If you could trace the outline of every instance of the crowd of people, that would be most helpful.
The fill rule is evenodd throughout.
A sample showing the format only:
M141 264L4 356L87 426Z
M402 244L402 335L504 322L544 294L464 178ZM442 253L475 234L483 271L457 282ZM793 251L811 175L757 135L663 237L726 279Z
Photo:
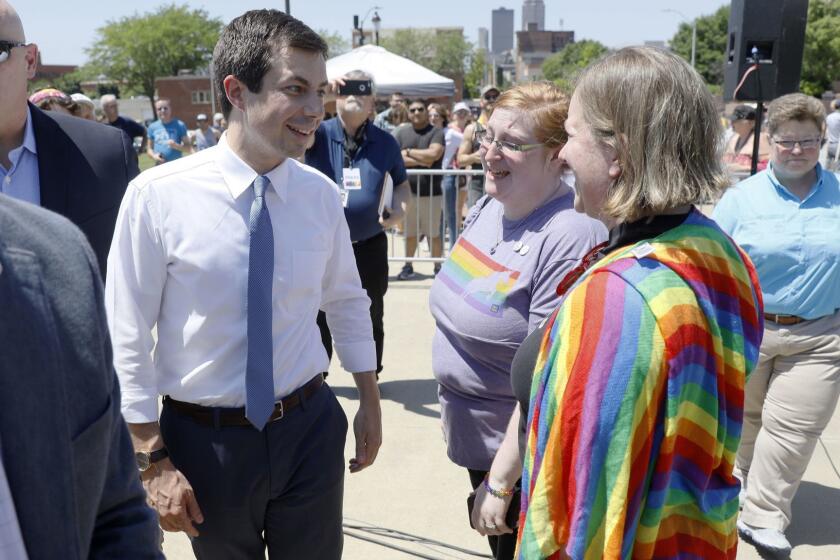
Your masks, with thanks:
M226 25L213 52L218 119L200 115L192 135L165 98L154 101L158 119L147 127L120 115L116 96L91 99L50 88L27 92L39 56L12 5L0 1L0 340L0 557L11 560L69 557L162 558L160 530L186 532L198 559L342 558L343 477L374 465L383 438L378 379L384 370L384 301L389 282L387 230L401 226L410 258L424 235L437 264L428 302L436 326L431 352L448 458L464 472L470 526L486 537L494 559L735 558L739 535L767 553L788 554L791 502L840 393L840 182L828 167L836 158L838 111L828 117L820 101L798 93L770 102L759 151L765 169L732 187L731 173L746 165L757 113L744 104L733 111L731 137L726 139L714 101L700 75L677 55L653 47L628 47L609 54L584 69L570 94L546 81L482 89L477 115L462 101L451 106L392 93L388 108L377 114L373 74L362 69L328 80L323 39L304 23L277 10L250 10ZM358 411L350 424L325 377L334 351L358 389ZM132 138L139 138L156 165L140 174ZM345 464L344 445L352 425L356 454ZM482 170L471 177L434 173L455 168ZM415 272L408 262L396 277L407 281ZM335 103L335 117L324 120L325 103ZM710 217L698 205L718 200Z
M119 114L119 102L115 94L103 94L99 100L99 106L89 97L83 93L74 93L69 95L51 86L34 91L29 97L29 102L41 110L64 113L85 119L111 125L122 130L135 142L139 151L145 153L157 164L177 159L183 155L215 146L227 126L223 113L215 113L212 125L206 114L200 113L196 116L195 129L188 129L185 123L172 115L171 101L167 99L158 99L155 103L156 120L150 122L148 128L131 118Z

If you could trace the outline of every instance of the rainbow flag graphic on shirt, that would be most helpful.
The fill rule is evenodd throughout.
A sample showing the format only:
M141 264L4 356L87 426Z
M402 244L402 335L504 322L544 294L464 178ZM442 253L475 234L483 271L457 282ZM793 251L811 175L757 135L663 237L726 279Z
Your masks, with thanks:
M448 259L437 276L443 283L478 311L489 316L501 317L503 305L508 294L519 277L520 272L506 268L489 257L461 236L457 242Z

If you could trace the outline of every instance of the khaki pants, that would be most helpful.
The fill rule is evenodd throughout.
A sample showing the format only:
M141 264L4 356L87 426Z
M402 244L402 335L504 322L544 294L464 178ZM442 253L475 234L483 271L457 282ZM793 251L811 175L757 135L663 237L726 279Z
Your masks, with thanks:
M835 410L840 392L840 311L832 315L794 325L782 326L767 320L758 364L745 388L745 405L742 437L736 460L736 469L747 482L746 498L740 519L749 525L785 531L791 520L791 504L821 434Z

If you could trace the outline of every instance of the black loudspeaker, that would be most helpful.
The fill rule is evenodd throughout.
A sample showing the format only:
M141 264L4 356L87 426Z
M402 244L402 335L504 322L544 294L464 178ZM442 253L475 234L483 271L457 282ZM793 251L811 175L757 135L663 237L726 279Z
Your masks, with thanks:
M728 40L724 73L724 100L768 101L785 94L798 92L801 72L808 4L808 0L733 0L731 4ZM747 71L754 65L753 53L756 48L759 63L758 69L747 75L736 95L735 90Z

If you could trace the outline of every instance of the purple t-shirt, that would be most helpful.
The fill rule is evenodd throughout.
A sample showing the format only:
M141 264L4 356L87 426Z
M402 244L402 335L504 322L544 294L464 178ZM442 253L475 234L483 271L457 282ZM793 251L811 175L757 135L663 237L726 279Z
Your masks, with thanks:
M574 192L554 199L519 221L504 220L502 205L495 200L484 198L476 203L448 260L444 263L431 288L430 307L437 326L432 348L433 370L438 383L443 425L450 459L457 464L472 469L489 470L516 402L510 383L510 365L520 344L558 304L556 288L562 278L577 265L590 249L607 238L607 230L601 223L573 210Z

